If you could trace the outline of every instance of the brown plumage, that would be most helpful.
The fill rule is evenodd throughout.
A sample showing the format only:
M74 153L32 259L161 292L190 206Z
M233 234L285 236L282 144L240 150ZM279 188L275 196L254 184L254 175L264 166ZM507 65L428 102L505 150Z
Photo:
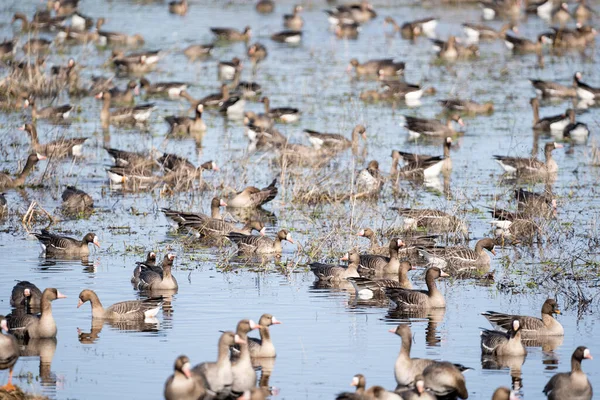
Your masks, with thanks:
M172 274L172 267L175 255L171 253L166 254L162 264L162 273L158 272L151 268L148 268L143 265L140 265L141 269L140 274L140 280L138 286L140 290L178 290L178 284L176 279Z
M68 210L73 211L82 211L93 208L94 204L92 197L83 191L78 189L73 186L67 186L62 194L62 207Z
M430 308L445 308L446 304L444 297L435 284L435 280L441 277L449 276L437 267L432 267L427 270L425 279L427 287L427 290L412 290L400 288L386 288L385 291L386 295L396 304L399 309Z
M40 316L29 314L20 313L7 316L8 327L15 336L26 339L52 338L56 337L57 329L55 321L52 314L52 309L51 302L57 299L67 298L55 288L46 288L42 294L41 303L41 312Z
M0 173L0 189L20 187L23 186L27 177L31 172L38 161L46 159L46 156L37 153L33 153L28 156L26 163L21 172L17 177L13 178L7 174L4 173Z
M565 373L557 373L550 379L543 389L543 393L548 396L548 400L560 400L564 399L577 400L590 400L593 396L593 390L588 378L582 370L581 365L582 360L587 359L593 359L589 349L584 346L578 346L574 352L571 359L571 372Z
M290 233L286 230L280 230L275 239L264 236L260 236L246 235L232 232L226 236L233 242L237 244L239 253L256 254L265 254L282 253L282 246L281 242L285 240L293 244L294 242Z
M278 194L278 190L276 186L277 181L275 178L268 187L261 189L251 186L246 188L227 201L228 206L236 208L255 207L260 207L275 198Z

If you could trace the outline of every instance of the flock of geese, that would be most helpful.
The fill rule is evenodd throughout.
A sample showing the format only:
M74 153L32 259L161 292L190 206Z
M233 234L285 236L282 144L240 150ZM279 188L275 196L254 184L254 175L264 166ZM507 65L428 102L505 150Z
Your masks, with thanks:
M111 77L93 77L90 85L82 83L75 60L51 68L49 75L43 72L44 59L54 42L36 35L39 31L54 34L56 43L85 44L116 47L109 61L119 76L135 77L154 70L163 55L160 51L126 53L121 49L144 44L142 35L102 30L106 19L93 20L80 12L78 0L49 0L49 9L36 12L30 20L22 11L14 15L13 23L20 22L21 31L34 34L20 47L18 38L0 43L0 54L10 72L0 83L2 108L9 110L31 109L31 121L21 126L31 139L31 151L19 175L0 174L0 189L22 188L37 162L81 156L86 137L64 138L41 144L36 127L36 120L65 121L74 110L73 104L39 107L39 100L66 90L72 98L89 95L103 101L99 117L103 126L148 124L156 104L134 102L140 90L151 96L189 100L193 114L166 116L170 136L201 135L208 129L203 117L204 109L214 109L228 118L243 120L247 137L255 149L276 150L284 161L309 165L320 164L367 139L367 128L357 124L348 136L305 129L310 146L291 142L276 129L277 123L295 123L301 118L301 110L285 106L272 107L260 84L241 80L242 56L218 63L219 91L196 100L189 92L187 83L131 79L121 90ZM377 233L367 227L357 232L372 244L366 255L351 249L343 259L347 265L312 262L308 265L320 284L352 289L357 298L388 300L399 310L445 309L446 302L435 281L446 276L471 277L487 275L497 238L481 238L474 247L436 245L436 233L468 234L467 222L437 209L398 209L407 230L425 228L430 234L391 238L388 246L380 246ZM389 16L384 21L405 39L414 40L420 36L431 37L439 58L445 61L479 58L478 41L502 39L513 53L560 54L573 49L584 51L593 44L596 30L587 24L595 12L581 0L572 11L566 2L555 6L551 0L527 1L524 9L521 0L482 0L483 19L503 18L510 21L498 31L484 25L463 23L466 38L435 39L435 17L399 24ZM218 359L214 362L205 362L192 367L187 356L178 356L164 389L165 399L239 398L262 399L271 393L257 386L251 359L277 356L268 328L281 322L265 313L258 322L243 318L234 331L223 332L218 341ZM538 220L555 216L556 201L551 188L559 168L551 153L562 146L562 139L585 143L590 133L586 124L576 121L576 107L566 109L564 114L540 117L538 97L531 99L534 133L549 133L561 139L544 144L544 160L533 157L492 156L510 177L547 183L543 194L516 188L517 212L490 208L498 236L518 243L540 235ZM248 219L242 227L223 218L219 208L256 209L273 200L278 195L277 180L263 188L247 187L227 199L213 198L209 215L165 208L160 210L178 228L202 238L226 238L244 254L281 254L283 241L295 244L290 232L282 228L274 238L266 237L264 221ZM409 325L401 324L390 331L401 338L401 349L393 370L399 388L391 392L378 385L367 388L365 376L358 374L351 380L357 391L338 394L338 399L426 399L451 396L466 399L469 395L464 373L469 368L450 362L411 357L412 334ZM427 180L452 171L450 151L455 139L462 134L454 125L465 126L461 114L492 114L495 105L466 99L442 99L438 101L448 115L447 121L404 116L401 123L412 138L440 138L443 154L435 156L392 151L391 180ZM106 151L115 162L107 171L110 183L138 190L162 186L165 191L204 189L203 171L219 171L213 160L197 166L179 155L133 152L107 147ZM10 299L13 313L1 317L0 368L10 370L6 391L13 391L12 372L19 355L18 341L57 336L51 302L67 297L53 287L42 291L32 283L23 280L14 287ZM524 358L528 352L522 338L542 339L566 334L553 315L561 313L555 300L549 298L542 306L541 319L490 311L483 314L495 329L481 332L482 356ZM359 97L366 101L414 102L430 92L401 78L408 65L392 59L350 60L347 68L361 78L379 79L383 89L362 92ZM592 387L581 367L582 360L592 358L589 348L580 345L573 353L570 372L556 373L542 390L551 399L592 399ZM154 319L161 307L160 298L117 303L105 309L95 291L87 289L80 292L78 307L90 301L93 318L122 321ZM175 254L167 253L159 264L155 252L149 252L146 260L137 263L130 282L142 292L178 290L178 284L172 270ZM372 5L367 2L334 6L326 11L333 32L340 39L358 39L362 25L378 17ZM89 232L80 240L43 230L35 234L48 258L88 256L90 244L100 247L98 235ZM530 81L539 97L566 98L592 103L600 96L600 89L584 83L582 73L575 72L572 87L549 81ZM241 30L217 27L209 28L219 42L248 42L246 56L255 70L268 57L267 46L258 42L249 45L253 30L248 26ZM293 46L303 41L302 6L297 5L282 20L285 30L270 35L272 41ZM356 193L376 197L387 180L380 171L378 161L373 160L356 176ZM518 36L517 21L524 10L557 25L532 40ZM93 197L70 185L63 191L63 207L76 212L93 209ZM209 61L214 44L193 44L182 51L191 60ZM414 290L407 273L418 263L426 263L425 290ZM189 7L187 0L169 2L168 12L185 16ZM255 6L259 13L273 13L276 6L272 0L261 0ZM503 387L491 394L495 400L516 398L515 392ZM263 114L244 110L245 102L258 99L264 106ZM21 62L15 59L19 47L28 55L40 56ZM7 199L0 195L0 213L8 213ZM261 340L247 336L258 328Z

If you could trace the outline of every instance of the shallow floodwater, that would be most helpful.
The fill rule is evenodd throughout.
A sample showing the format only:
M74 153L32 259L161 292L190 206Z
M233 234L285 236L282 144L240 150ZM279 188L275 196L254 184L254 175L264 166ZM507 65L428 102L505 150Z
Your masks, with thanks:
M458 211L469 221L471 243L491 233L485 206L514 207L512 183L501 183L501 169L492 159L492 154L529 155L533 144L529 98L536 95L526 78L550 79L569 84L574 71L582 71L586 81L600 87L597 45L585 53L546 58L544 70L537 67L535 56L512 57L501 42L482 43L480 60L446 65L437 63L428 40L421 38L414 43L384 36L383 18L389 14L399 22L434 15L441 17L438 35L461 34L460 23L480 20L478 5L451 6L393 1L373 1L380 16L363 27L358 41L337 40L328 27L324 1L306 2L303 16L306 23L302 45L289 47L271 42L268 35L281 29L281 14L291 12L294 1L278 1L275 14L258 16L251 1L211 2L192 0L186 17L168 15L166 2L82 0L81 12L94 17L105 16L107 30L141 33L147 39L144 48L166 50L157 70L145 76L151 81L188 81L192 95L199 98L218 90L216 61L246 56L243 44L216 47L212 59L190 64L181 52L189 44L211 42L210 26L253 27L254 39L266 45L270 54L252 78L250 63L246 63L242 79L259 81L274 106L292 106L302 109L301 122L278 128L293 141L307 143L301 129L349 133L357 122L367 125L368 141L356 157L344 152L324 170L281 171L270 153L249 153L242 124L207 111L204 116L209 128L201 144L191 139L167 139L163 116L187 112L187 102L156 99L157 109L146 131L111 127L108 132L100 128L100 102L90 97L70 99L63 93L55 104L70 102L78 107L70 127L38 122L41 143L61 135L88 136L83 159L39 164L29 182L44 185L7 193L11 216L0 222L0 312L9 313L9 293L16 280L29 280L42 288L54 286L69 297L52 303L58 330L57 340L38 343L30 351L43 356L22 356L15 367L15 383L29 391L63 399L159 398L177 355L187 354L194 364L215 359L219 330L234 330L238 320L271 313L284 323L270 329L279 357L261 366L269 384L278 388L280 399L334 398L335 393L347 390L353 374L364 373L368 384L395 388L393 368L401 340L387 331L401 321L409 321L413 332L412 356L449 360L474 368L465 374L471 399L489 399L495 387L514 385L525 399L542 399L542 387L555 372L569 370L571 353L579 345L587 345L595 357L599 352L597 225L599 204L596 188L600 173L591 163L599 125L597 107L577 115L593 131L588 143L553 152L561 169L553 188L558 197L558 216L546 226L547 239L542 245L499 248L492 262L496 282L485 286L476 281L447 279L439 283L448 303L446 312L408 316L390 312L387 306L357 304L348 292L315 288L313 275L303 266L313 254L316 260L332 260L357 244L366 248L367 243L354 235L361 226L381 230L402 225L393 207L429 207ZM378 203L366 201L313 205L293 201L298 190L316 185L328 189L341 182L347 190L354 173L376 158L384 172L390 171L390 149L440 154L442 145L408 141L407 133L399 124L400 115L440 116L438 99L457 96L495 103L493 115L466 119L467 128L452 150L453 172L445 190L403 183L394 192L388 182ZM284 183L277 198L265 207L275 215L267 227L269 236L288 228L299 246L285 243L281 261L258 264L234 258L234 248L190 245L193 239L173 232L159 207L206 211L213 196L250 185L265 186L275 177ZM128 193L110 187L105 171L111 160L102 147L144 151L154 148L189 158L195 165L213 159L222 171L203 175L216 190L163 196L159 188L149 193ZM104 305L140 297L128 282L134 266L149 250L177 252L175 275L180 285L178 293L166 298L157 324L136 327L92 326L89 304L76 309L78 293L87 287L96 291ZM522 368L483 369L479 344L479 327L490 327L480 312L492 310L537 316L546 297L557 297L566 337L546 348L531 347ZM352 57L360 59L392 57L406 62L406 80L435 88L438 94L423 98L421 107L362 103L357 96L363 90L379 88L375 81L355 81L344 70ZM62 221L51 228L79 238L89 231L97 233L103 247L94 249L87 264L76 261L47 262L39 257L39 245L19 221L33 200ZM27 154L29 141L17 127L29 118L28 111L0 115L0 168L14 171ZM113 73L104 63L111 52L91 46L56 47L46 63L64 65L71 56L82 66L81 80ZM93 196L97 210L87 219L69 219L60 213L60 195L65 185L73 183ZM40 0L8 0L0 5L0 37L11 37L19 28L8 23L17 10L31 16ZM534 16L520 26L520 34L532 38L548 26ZM600 362L585 360L583 367L592 383L600 390ZM564 112L570 102L543 103L542 116ZM247 110L262 111L262 103L247 102ZM592 301L586 308L577 302L577 293ZM29 229L37 231L48 223L43 217ZM543 185L524 184L526 188L541 192ZM423 288L419 271L410 277ZM114 78L121 88L130 78ZM540 147L552 138L540 137ZM499 29L501 20L489 23Z

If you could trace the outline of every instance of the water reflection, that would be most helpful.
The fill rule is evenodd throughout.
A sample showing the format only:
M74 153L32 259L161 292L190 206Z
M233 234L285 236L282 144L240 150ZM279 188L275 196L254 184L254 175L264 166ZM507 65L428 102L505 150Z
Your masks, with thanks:
M41 386L53 393L56 391L57 381L58 381L56 375L52 373L51 366L55 353L57 345L57 338L47 338L45 339L30 339L26 341L19 341L20 349L20 357L39 357L39 378L41 382ZM16 378L23 379L22 375Z
M427 320L427 325L425 329L425 339L428 346L433 347L438 347L441 345L442 339L438 331L438 327L443 321L446 310L442 308L438 309L406 310L402 310L390 309L384 318L388 322L395 324L403 322L415 322L415 320Z
M519 391L523 388L522 377L522 368L521 368L525 361L527 355L517 356L504 356L482 355L481 360L482 369L493 370L499 370L508 368L512 379L513 386L513 390Z
M154 318L147 318L146 320L138 321L123 321L100 319L96 318L91 320L91 326L89 332L86 332L79 328L77 328L79 342L82 344L94 344L100 337L104 324L108 324L112 329L121 331L134 332L159 332L160 326L158 319Z

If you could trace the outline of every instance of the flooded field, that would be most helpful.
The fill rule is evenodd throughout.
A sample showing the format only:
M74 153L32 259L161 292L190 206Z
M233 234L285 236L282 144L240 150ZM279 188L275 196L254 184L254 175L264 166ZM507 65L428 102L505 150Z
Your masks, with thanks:
M427 38L404 40L382 21L389 15L399 23L431 16L440 18L436 31L441 40L451 34L464 37L460 23L482 21L478 4L449 4L434 2L372 1L378 17L362 26L357 40L338 39L327 21L326 1L304 1L302 43L293 46L272 42L270 35L282 30L282 14L291 12L295 1L278 0L274 14L258 15L253 1L191 1L186 16L169 15L167 1L80 0L81 13L107 19L104 29L143 35L146 44L130 51L163 50L157 69L144 75L150 82L175 81L188 83L188 91L196 100L218 91L217 62L239 57L243 62L242 80L259 82L272 107L295 107L302 111L299 122L275 125L292 143L310 144L303 129L341 133L348 137L357 123L366 126L367 137L355 151L342 151L319 168L280 164L277 151L250 149L242 120L228 119L211 109L202 114L208 129L203 137L169 137L165 116L190 114L187 100L151 98L156 107L146 127L101 126L102 101L90 96L70 96L64 90L56 97L38 98L38 106L74 104L68 125L39 120L36 125L42 144L60 136L87 137L82 157L39 162L23 190L5 190L9 213L0 222L0 314L10 313L9 294L17 280L29 280L41 288L55 287L68 297L52 303L58 331L56 340L33 342L15 366L14 383L24 390L57 399L162 398L164 384L178 355L186 354L193 364L216 359L219 330L234 330L240 318L258 319L266 312L283 322L270 328L278 358L261 362L261 385L278 387L277 399L325 399L347 390L354 374L363 373L369 385L395 389L394 366L401 340L387 330L408 321L413 332L412 356L453 361L474 368L465 374L470 399L489 399L497 386L513 387L523 399L542 399L542 388L554 373L570 370L570 357L576 347L584 344L596 357L600 335L598 231L600 205L597 145L600 120L597 105L578 109L577 120L589 125L590 139L577 144L552 135L533 136L530 99L537 94L527 79L555 80L569 87L577 70L590 85L600 86L598 44L556 56L545 50L544 68L540 68L536 54L512 55L501 40L481 42L479 59L441 63ZM437 281L447 303L445 310L408 314L394 311L389 305L357 300L352 288L320 288L307 264L313 261L334 262L356 245L366 252L370 243L355 234L362 228L372 228L384 244L404 226L396 208L436 208L455 214L468 222L468 246L473 248L478 239L494 236L487 207L516 208L513 192L517 187L542 193L545 183L510 181L492 156L543 157L543 145L555 141L565 145L552 153L560 169L550 187L558 203L555 216L540 222L544 235L538 243L497 246L491 262L492 280L447 278ZM160 208L208 213L212 197L227 199L247 186L265 187L277 177L278 196L252 217L264 221L269 238L286 228L296 243L283 242L282 257L257 260L236 256L236 247L226 240L215 246L173 229ZM438 100L457 97L495 103L493 114L464 117L464 134L455 138L451 150L452 174L432 182L386 181L378 198L352 197L357 173L375 159L386 178L392 166L391 149L441 156L443 141L413 140L401 124L403 116L446 119ZM161 260L168 251L175 253L174 273L180 289L164 297L157 323L128 325L92 322L89 304L77 308L77 296L85 288L94 290L105 305L141 297L129 282L134 266L152 249ZM528 346L525 361L496 366L481 360L479 328L491 328L481 313L489 310L539 317L541 305L549 297L557 299L566 335L539 346ZM212 159L220 170L203 172L206 189L181 191L158 184L151 190L129 191L111 184L106 172L113 162L104 147L147 153L151 151L178 154L197 166ZM350 59L392 58L405 62L405 80L428 89L419 104L361 101L360 92L381 88L376 80L358 79L346 70ZM93 75L115 75L109 59L112 49L88 45L63 45L53 42L45 69L74 60L80 69L80 86L87 88ZM0 170L14 172L21 169L31 147L27 134L17 128L31 120L30 108L0 114ZM78 238L94 231L100 242L85 262L41 259L39 242L31 234L49 226L50 230ZM266 45L269 56L253 71L244 43L218 43L207 60L189 61L182 51L189 45L213 42L210 26L242 28L252 26L252 40ZM11 18L19 11L31 18L40 0L7 0L0 3L0 38L19 37L18 60L27 57L20 48L29 38ZM61 193L70 184L93 196L95 208L91 215L68 216L61 211ZM531 38L548 29L548 22L531 15L519 24L519 35ZM557 115L574 106L570 99L541 101L541 116ZM600 362L586 360L582 366L596 390L600 390ZM414 286L425 289L422 269L409 273ZM265 106L256 99L247 99L245 110L263 112ZM33 218L22 221L33 201L38 205ZM115 76L116 85L123 88L132 76ZM232 209L225 209L240 222L250 217ZM439 237L439 246L459 239L453 235ZM495 20L488 23L498 30L505 21ZM39 36L52 40L56 34L40 32Z

